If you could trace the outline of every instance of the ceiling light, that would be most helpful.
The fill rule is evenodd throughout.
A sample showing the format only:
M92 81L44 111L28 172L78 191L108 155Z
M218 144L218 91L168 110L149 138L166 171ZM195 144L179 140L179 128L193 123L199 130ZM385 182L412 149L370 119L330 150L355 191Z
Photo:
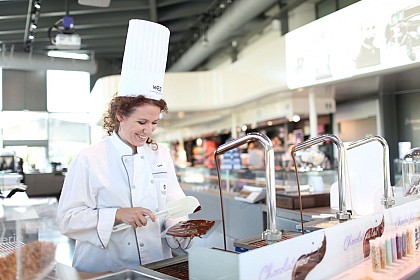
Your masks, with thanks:
M25 51L30 52L31 52L33 47L32 44L35 39L35 33L37 26L38 19L40 15L40 9L41 7L40 0L37 0L33 1L29 1L28 12L26 19L25 30L24 39L23 39Z
M109 7L110 5L111 0L78 0L78 3L81 5L91 6L100 7Z
M299 122L300 120L300 116L298 115L290 115L288 118L289 122Z
M196 144L197 146L201 146L203 144L203 140L201 138L197 138L199 139L196 139Z
M48 54L48 56L53 57L65 58L83 60L89 60L89 56L88 54L80 53L69 52L57 51L49 51Z

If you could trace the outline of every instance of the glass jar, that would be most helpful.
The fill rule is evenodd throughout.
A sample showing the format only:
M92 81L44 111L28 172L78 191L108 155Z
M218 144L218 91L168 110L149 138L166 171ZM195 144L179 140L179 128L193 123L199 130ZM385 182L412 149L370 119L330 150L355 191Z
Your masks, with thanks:
M412 149L403 157L402 166L402 184L404 196L420 196L420 146Z

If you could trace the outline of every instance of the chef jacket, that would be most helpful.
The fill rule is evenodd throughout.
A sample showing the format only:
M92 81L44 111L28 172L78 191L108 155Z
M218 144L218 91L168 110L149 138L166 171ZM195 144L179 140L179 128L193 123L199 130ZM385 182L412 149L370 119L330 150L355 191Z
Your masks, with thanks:
M176 177L174 165L167 148L160 145L157 150L153 150L149 144L137 148L137 154L132 154L132 149L120 139L116 132L79 153L70 165L64 183L58 206L57 219L61 232L76 241L73 263L73 267L81 271L92 272L119 271L123 269L138 269L140 265L172 257L170 248L165 238L161 238L161 232L185 218L173 219L169 217L160 218L155 222L148 221L146 226L121 230L116 232L112 232L117 208L143 207L155 212L166 210L166 203L185 197Z

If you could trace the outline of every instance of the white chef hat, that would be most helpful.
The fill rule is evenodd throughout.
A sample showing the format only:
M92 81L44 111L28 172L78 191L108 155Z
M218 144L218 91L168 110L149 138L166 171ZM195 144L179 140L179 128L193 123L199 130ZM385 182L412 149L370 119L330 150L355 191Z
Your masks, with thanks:
M134 96L143 95L148 98L159 100L162 99L164 77L166 65L170 32L169 29L162 25L144 20L132 19L129 22L121 73L118 94L120 96Z

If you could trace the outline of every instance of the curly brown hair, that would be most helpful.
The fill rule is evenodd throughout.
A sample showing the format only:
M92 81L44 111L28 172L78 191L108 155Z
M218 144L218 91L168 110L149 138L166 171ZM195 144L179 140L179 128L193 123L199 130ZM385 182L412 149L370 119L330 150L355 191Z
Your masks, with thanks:
M137 96L114 96L110 102L108 109L105 116L103 120L103 126L109 136L115 131L118 130L120 123L117 118L117 115L120 114L124 116L128 116L134 111L136 107L142 106L146 104L158 106L162 112L167 113L168 111L167 103L163 99L159 100L150 99L142 95ZM153 140L149 138L145 143L151 144L157 148L157 144L153 142Z

